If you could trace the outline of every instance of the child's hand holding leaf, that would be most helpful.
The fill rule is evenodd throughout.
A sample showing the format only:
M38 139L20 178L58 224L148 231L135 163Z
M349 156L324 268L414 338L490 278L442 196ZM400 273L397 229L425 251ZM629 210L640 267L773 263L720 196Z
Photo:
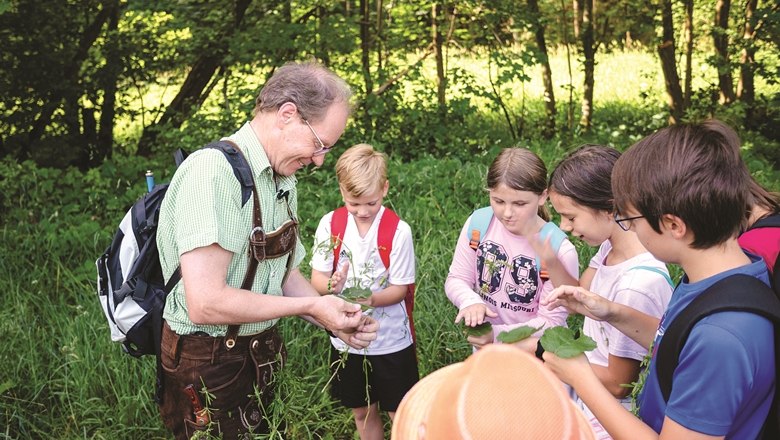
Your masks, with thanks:
M492 332L492 324L486 321L481 324L476 326L471 326L463 325L462 330L466 336L483 336L491 332Z
M339 269L332 274L328 281L328 290L330 293L339 294L343 289L347 279L348 275L349 265L349 261L346 261Z
M565 327L557 326L546 330L540 340L545 351L551 352L562 358L571 358L588 351L594 350L597 346L594 340L586 335L581 335L575 339L573 330Z
M545 351L543 356L546 364L562 381L570 385L576 389L585 382L590 381L600 382L591 368L588 359L583 353L597 348L594 340L586 335L582 335L575 339L574 331L565 327L554 327L546 330L540 340L541 344Z
M487 344L492 343L494 339L493 328L491 322L486 321L481 324L474 326L463 325L463 331L466 336L469 343L478 349Z
M492 318L499 316L487 307L484 303L477 303L466 307L459 311L455 319L456 324L462 320L465 325L471 327L483 324L486 316Z

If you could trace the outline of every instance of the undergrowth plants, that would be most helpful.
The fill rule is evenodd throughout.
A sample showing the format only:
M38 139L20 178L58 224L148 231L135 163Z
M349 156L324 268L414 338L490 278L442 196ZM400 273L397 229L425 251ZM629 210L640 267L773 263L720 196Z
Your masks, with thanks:
M78 178L40 187L51 188L49 195L24 196L25 191L38 191L30 180L26 190L14 189L10 180L0 180L0 187L15 197L4 201L15 209L4 209L0 231L0 328L4 341L0 348L0 410L0 426L6 427L0 438L51 438L160 439L168 437L153 401L155 366L152 359L134 359L122 353L120 347L110 341L107 325L96 297L94 283L94 260L104 249L127 206L132 203L122 182L115 198L128 198L126 207L117 202L107 203L103 212L88 213L96 207L83 207L69 215L54 215L60 191L78 191L83 194L90 186L104 192L101 200L107 200L111 188L117 188L116 178L94 173L87 179L95 182L85 187ZM384 202L409 221L414 237L417 266L415 322L420 373L422 377L439 368L463 360L473 351L453 317L458 313L442 291L454 248L465 219L475 209L485 204L484 179L491 154L468 161L428 157L402 164L393 158L390 167L390 190ZM329 340L323 332L300 319L281 319L280 326L288 351L288 362L277 378L277 396L270 408L270 422L274 433L269 438L281 439L283 430L290 439L345 439L354 436L354 419L326 393L329 376ZM340 202L337 183L329 165L336 158L329 158L323 169L298 176L302 239L313 236L319 217ZM18 177L19 181L34 173L38 179L57 179L58 173L39 173L27 164ZM574 239L583 268L594 251ZM143 193L143 167L138 167L138 178L133 190ZM47 221L24 222L31 209ZM769 167L761 169L766 177L777 179ZM578 317L569 317L570 327L578 327ZM63 199L76 200L77 194L65 195ZM300 268L305 274L309 269L305 262Z

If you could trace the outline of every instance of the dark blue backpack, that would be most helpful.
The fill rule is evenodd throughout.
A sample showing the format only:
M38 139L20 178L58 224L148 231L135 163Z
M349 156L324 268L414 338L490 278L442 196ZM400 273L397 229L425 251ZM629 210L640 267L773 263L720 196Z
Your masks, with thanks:
M773 267L772 289L756 278L741 274L729 276L715 283L699 295L671 322L666 330L656 353L656 370L660 387L664 400L668 402L672 388L672 379L679 362L679 356L694 325L703 318L711 314L726 311L741 311L753 313L769 319L774 325L774 341L776 389L770 411L758 438L775 440L780 438L780 257ZM780 227L780 215L775 214L758 221L748 229L767 227Z
M168 188L168 184L160 184L153 187L151 191L134 203L121 222L112 242L96 262L97 270L97 294L110 328L112 341L121 343L124 351L132 356L159 355L163 320L162 316L166 298L181 277L178 267L168 282L164 282L156 241L157 223L161 205ZM254 184L250 166L238 148L231 142L221 141L206 145L202 148L213 148L223 152L242 188L242 205L246 203L252 195ZM177 167L185 160L186 154L179 149L174 155Z

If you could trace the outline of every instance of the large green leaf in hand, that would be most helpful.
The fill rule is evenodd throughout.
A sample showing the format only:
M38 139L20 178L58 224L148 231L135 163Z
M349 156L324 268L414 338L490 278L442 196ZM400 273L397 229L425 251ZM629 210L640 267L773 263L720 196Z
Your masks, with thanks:
M471 336L478 337L483 336L487 334L492 331L492 323L486 321L481 324L476 326L468 326L464 325L463 330L466 336Z
M358 287L355 286L344 289L339 296L345 300L352 303L358 304L361 306L361 310L365 313L373 310L373 308L367 305L360 302L360 300L364 300L370 298L372 294L371 290L367 288L363 287Z
M503 343L516 343L526 339L541 329L542 327L535 328L528 326L522 326L514 329L510 331L506 331L502 332L497 336L497 340Z
M540 340L543 348L561 358L571 358L587 351L591 351L597 347L596 343L593 339L586 335L582 335L575 339L574 332L570 329L562 326L558 326L546 330Z

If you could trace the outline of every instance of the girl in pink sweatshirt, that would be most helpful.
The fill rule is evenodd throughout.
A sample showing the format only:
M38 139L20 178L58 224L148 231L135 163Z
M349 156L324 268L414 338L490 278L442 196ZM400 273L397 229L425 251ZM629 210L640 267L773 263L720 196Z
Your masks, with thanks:
M547 170L543 162L536 154L525 148L509 148L503 150L492 163L487 173L487 186L492 214L488 211L489 221L483 234L472 222L472 217L484 217L485 209L475 212L466 221L460 234L445 284L445 293L458 310L455 322L463 321L466 326L476 327L486 321L492 323L492 331L480 336L468 336L468 341L477 348L494 341L498 334L522 325L547 328L566 324L567 313L560 308L553 311L540 308L539 301L553 290L553 283L546 275L536 249L543 249L545 244L559 236L556 255L560 267L574 279L578 279L578 257L574 247L549 219L549 215L545 207Z

